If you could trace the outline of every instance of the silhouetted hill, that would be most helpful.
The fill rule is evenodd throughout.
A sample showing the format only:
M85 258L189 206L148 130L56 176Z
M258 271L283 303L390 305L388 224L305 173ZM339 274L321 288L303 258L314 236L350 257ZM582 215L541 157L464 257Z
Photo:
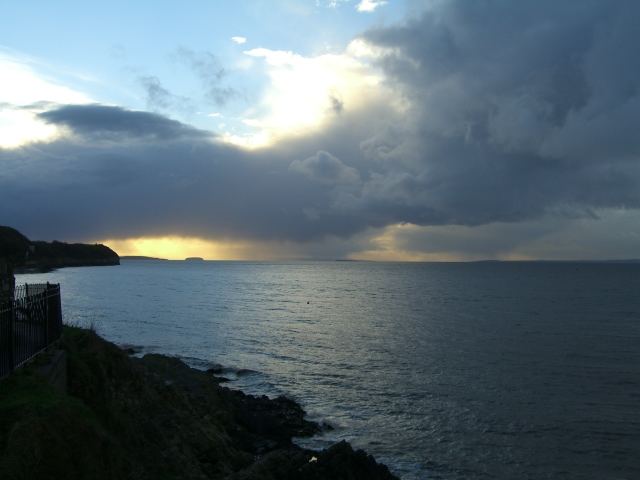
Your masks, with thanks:
M31 243L34 247L24 265L28 267L30 266L47 269L74 266L86 266L117 265L120 263L118 255L107 246L100 244L82 244L78 243L70 244L56 241L50 242L36 241Z
M94 245L76 243L72 244L55 241L51 242L37 241L31 241L25 236L13 228L5 226L0 226L0 258L7 258L14 266L24 270L47 270L64 267L75 266L119 265L120 259L116 252L101 244L92 244Z
M20 261L24 258L26 253L28 250L31 243L28 238L15 229L7 226L0 226L0 257L8 258L13 261Z

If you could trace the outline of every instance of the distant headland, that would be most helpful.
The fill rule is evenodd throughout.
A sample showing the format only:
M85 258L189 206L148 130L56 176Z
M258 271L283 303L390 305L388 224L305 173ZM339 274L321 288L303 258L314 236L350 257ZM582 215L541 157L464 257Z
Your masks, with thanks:
M120 265L120 257L110 248L101 244L84 244L76 243L72 244L56 241L49 242L41 241L32 241L15 229L7 226L0 226L0 258L10 262L17 272L46 271L62 267Z

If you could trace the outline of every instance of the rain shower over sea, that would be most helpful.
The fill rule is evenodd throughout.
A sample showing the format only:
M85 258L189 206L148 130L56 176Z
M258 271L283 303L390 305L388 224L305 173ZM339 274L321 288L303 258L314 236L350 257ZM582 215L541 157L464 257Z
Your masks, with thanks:
M640 479L640 263L519 262L439 263L305 262L276 263L124 260L120 266L69 268L43 274L18 275L17 282L61 282L65 322L95 327L101 335L114 343L139 346L143 351L177 355L198 369L221 364L230 386L253 394L288 395L302 404L312 419L329 423L335 428L302 444L319 448L342 438L372 454L404 479L543 479Z

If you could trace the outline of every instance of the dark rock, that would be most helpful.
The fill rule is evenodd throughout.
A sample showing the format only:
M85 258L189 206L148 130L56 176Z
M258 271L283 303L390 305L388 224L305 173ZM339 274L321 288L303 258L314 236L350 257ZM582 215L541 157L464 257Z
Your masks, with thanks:
M309 462L301 468L299 479L318 480L323 479L346 480L357 479L380 480L394 479L396 477L392 475L386 466L381 464L377 463L373 457L362 450L354 450L348 442L342 441L319 453L316 462Z
M322 421L319 426L321 431L327 432L329 431L333 431L335 428L331 424L324 421Z
M343 441L321 452L316 452L293 448L276 450L261 457L250 466L232 476L230 480L366 480L398 480L395 476L390 473L387 467L376 462L372 457L361 450L353 450L349 444Z
M272 400L265 396L259 397L245 394L238 391L225 389L224 394L228 396L233 404L237 420L248 430L258 435L267 437L280 445L289 444L292 437L310 436L320 431L318 425L305 419L305 411L294 401L282 396Z
M141 353L143 350L145 348L139 345L125 343L119 345L122 350L123 351L129 355Z
M215 374L213 375L223 373L225 367L219 364L215 364L206 370L207 373Z

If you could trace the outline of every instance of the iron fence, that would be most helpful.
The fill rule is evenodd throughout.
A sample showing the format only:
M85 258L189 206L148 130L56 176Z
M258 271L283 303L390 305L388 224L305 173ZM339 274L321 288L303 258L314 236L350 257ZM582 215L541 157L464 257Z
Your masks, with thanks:
M0 378L4 377L42 351L59 338L62 332L62 320L60 290L60 284L25 284L15 288L14 299L0 304Z

